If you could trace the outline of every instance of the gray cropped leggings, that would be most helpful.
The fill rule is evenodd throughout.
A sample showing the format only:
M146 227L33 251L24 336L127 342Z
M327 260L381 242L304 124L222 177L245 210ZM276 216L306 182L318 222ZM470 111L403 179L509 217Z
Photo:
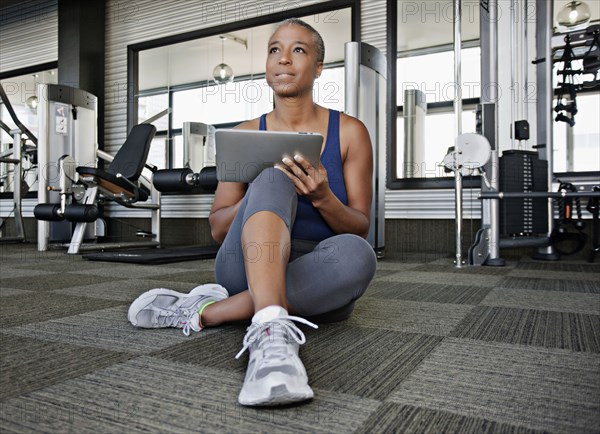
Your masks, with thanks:
M290 257L286 274L286 293L287 299L295 314L309 318L317 322L330 322L343 320L349 317L354 307L354 303L366 290L375 272L376 266L376 257L370 245L361 237L350 234L339 234L318 243L293 239L290 247ZM280 170L271 168L263 171L250 185L225 239L217 255L215 263L215 274L217 283L225 287L231 296L246 290L248 286L242 252L241 235L243 226L249 217L260 211L270 211L280 216L291 232L295 218L297 202L297 195L292 182ZM254 246L248 245L246 253L249 259L256 260L262 255L273 254L273 246Z

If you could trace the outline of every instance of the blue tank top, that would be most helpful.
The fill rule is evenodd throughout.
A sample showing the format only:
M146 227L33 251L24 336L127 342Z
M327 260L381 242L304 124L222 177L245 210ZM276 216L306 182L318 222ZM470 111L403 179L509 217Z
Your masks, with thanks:
M339 138L340 120L340 112L330 109L326 142L324 149L321 155L321 162L327 172L329 186L336 197L346 206L348 202L346 189L343 175L340 142ZM296 218L292 231L291 238L296 239L309 240L318 242L335 235L322 217L317 209L313 207L310 201L299 194ZM266 114L263 114L260 119L259 130L266 130Z

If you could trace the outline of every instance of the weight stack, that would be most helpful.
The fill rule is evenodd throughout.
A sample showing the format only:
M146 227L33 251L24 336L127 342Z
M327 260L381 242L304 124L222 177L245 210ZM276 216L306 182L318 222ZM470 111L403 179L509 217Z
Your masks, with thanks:
M500 158L500 191L507 192L548 192L547 176L548 164L547 160L540 160L536 151L507 150ZM500 227L501 236L517 237L522 236L530 236L548 233L548 207L546 198L512 198L500 200Z

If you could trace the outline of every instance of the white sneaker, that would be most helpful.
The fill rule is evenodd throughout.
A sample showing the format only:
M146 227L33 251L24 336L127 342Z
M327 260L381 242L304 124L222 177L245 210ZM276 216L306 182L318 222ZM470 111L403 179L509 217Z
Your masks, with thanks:
M305 343L306 339L302 331L295 326L292 321L301 322L317 329L317 326L302 318L289 316L286 310L279 306L270 306L260 311L255 315L243 341L243 348L235 357L240 357L246 349L250 349L250 358L243 386L238 398L240 404L249 406L268 405L280 405L309 399L313 397L313 392L309 385L306 371L298 355L299 345Z
M183 329L184 335L189 336L190 330L201 331L199 311L208 304L214 302L222 300L228 297L226 289L216 284L207 284L196 287L188 294L182 293L168 289L162 288L153 289L142 294L132 303L128 311L128 320L133 326L144 328L154 328L173 327Z

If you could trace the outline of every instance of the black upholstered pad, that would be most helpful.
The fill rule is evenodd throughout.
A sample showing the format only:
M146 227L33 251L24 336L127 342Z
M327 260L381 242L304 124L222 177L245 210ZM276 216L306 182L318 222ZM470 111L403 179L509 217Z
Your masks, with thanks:
M114 175L100 169L82 166L81 166L76 169L79 174L85 176L94 176L100 189L107 191L110 193L117 194L122 193L131 198L135 197L136 191L131 185L122 178L118 178ZM138 188L138 201L144 201L148 199L149 195L148 191L144 187Z

